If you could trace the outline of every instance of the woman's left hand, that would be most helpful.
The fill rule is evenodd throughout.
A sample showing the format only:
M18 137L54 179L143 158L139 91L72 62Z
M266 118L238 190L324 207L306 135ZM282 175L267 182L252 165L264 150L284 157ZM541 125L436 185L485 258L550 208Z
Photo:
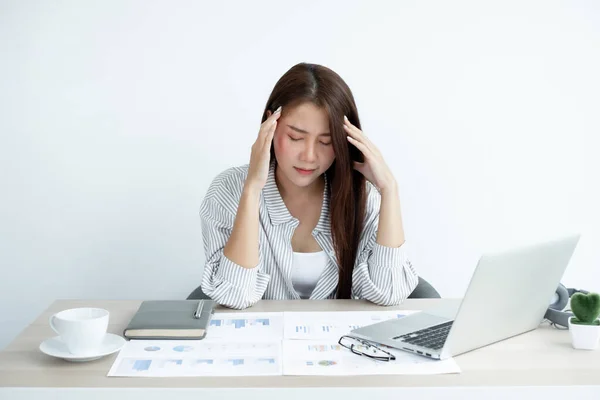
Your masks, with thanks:
M347 137L349 142L359 149L364 156L365 161L361 163L355 161L353 167L358 171L380 191L395 188L396 182L394 177L391 171L385 162L382 155L375 145L371 142L361 130L349 122L346 116L344 116L344 128L348 135Z

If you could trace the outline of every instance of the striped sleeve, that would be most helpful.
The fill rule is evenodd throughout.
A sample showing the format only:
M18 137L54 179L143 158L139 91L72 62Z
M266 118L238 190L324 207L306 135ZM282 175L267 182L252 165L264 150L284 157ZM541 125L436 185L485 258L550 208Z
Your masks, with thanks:
M206 257L201 285L203 292L216 302L224 306L236 309L244 309L256 303L262 298L270 279L270 275L262 273L262 257L259 256L259 264L253 268L245 268L235 263L223 254L224 248L231 234L235 217L235 213L228 209L227 204L233 205L234 196L228 191L225 186L216 179L211 185L206 196L203 201L200 209L201 225L205 257Z
M381 198L376 189L371 188L368 196L366 208L366 219L363 231L362 247L358 251L357 259L353 273L353 286L352 290L355 297L366 299L379 305L388 306L401 304L415 288L418 283L418 276L408 257L406 249L406 243L399 247L395 248L380 245L376 242L379 220L379 213Z

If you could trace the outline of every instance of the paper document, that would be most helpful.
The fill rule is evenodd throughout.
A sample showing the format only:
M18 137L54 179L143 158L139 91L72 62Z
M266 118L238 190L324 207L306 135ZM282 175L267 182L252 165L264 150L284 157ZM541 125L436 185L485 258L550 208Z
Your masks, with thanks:
M224 341L212 341L205 340L130 340L123 347L109 372L107 376L134 377L179 377L202 376L243 376L282 375L281 352L281 341L228 342Z
M342 335L349 334L351 330L394 318L401 318L406 315L416 312L415 310L398 310L396 311L369 311L347 312L284 312L284 339L306 339L310 340L333 339L338 340Z
M386 311L330 312L231 313L215 313L210 323L206 338L202 340L130 340L124 345L107 376L154 377L289 375L362 375L385 374L430 374L459 373L460 369L453 359L439 361L384 346L379 346L397 357L395 361L380 361L354 354L348 349L338 344L339 338L354 329L394 318L402 318L417 311L413 310Z
M460 373L460 368L453 359L439 361L383 346L379 346L397 357L395 361L380 361L364 356L360 356L353 353L348 349L340 345L335 341L293 340L283 340L283 375L377 375L400 374L417 374L422 375L431 374Z
M235 340L239 339L246 340L253 338L281 340L283 333L283 312L265 312L263 313L215 313L212 318L207 333L207 339L224 339Z

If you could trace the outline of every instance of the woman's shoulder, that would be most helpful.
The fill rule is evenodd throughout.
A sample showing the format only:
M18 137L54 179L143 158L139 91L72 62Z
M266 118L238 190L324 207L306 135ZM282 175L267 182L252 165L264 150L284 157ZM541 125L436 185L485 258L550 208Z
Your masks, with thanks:
M202 210L211 210L215 207L226 210L234 215L236 214L237 208L248 172L249 165L245 164L228 168L218 174L213 179L202 202Z
M228 168L217 174L213 180L213 184L236 184L241 180L243 184L247 176L249 165L245 164L243 165L235 166Z
M249 165L245 163L244 165L236 166L225 169L213 178L208 190L207 196L216 195L221 195L234 194L241 191L247 178Z

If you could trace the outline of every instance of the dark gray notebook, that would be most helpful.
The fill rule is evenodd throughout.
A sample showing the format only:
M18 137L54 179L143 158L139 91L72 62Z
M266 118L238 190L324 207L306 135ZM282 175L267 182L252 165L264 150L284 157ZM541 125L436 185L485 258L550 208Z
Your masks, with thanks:
M124 338L131 339L202 339L206 336L216 303L211 300L150 300L143 301L136 313L124 331ZM202 302L201 311L196 319L196 314L200 302Z

